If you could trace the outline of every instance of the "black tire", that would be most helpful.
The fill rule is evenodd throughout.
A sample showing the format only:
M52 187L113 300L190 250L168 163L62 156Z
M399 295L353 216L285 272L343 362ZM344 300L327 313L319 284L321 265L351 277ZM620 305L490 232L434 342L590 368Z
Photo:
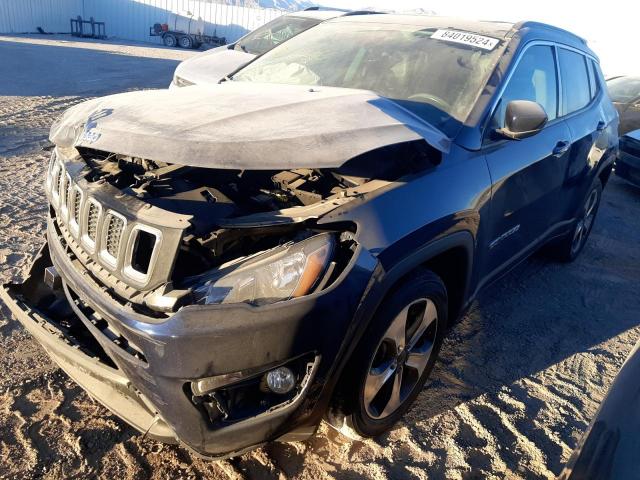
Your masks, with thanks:
M168 33L163 36L163 41L164 45L171 48L176 47L177 43L177 40L175 35L170 33Z
M329 422L351 438L375 437L391 429L410 407L422 389L432 369L439 352L446 331L448 302L446 289L441 279L431 271L423 269L412 274L410 278L395 287L382 303L352 357L348 377L343 378L338 395L346 400L345 417L340 416L339 425L330 418ZM407 321L404 329L406 345L398 350L397 345L389 338L391 330L399 331L393 326L405 310ZM395 375L384 383L379 381L386 373L379 376L378 372L385 372L394 367ZM435 311L436 315L435 321L418 324ZM396 384L400 385L397 401L392 403ZM382 386L378 392L373 394L379 382ZM389 361L386 357L392 358L390 367L385 367ZM420 334L416 332L421 327L426 329ZM414 360L423 352L420 362ZM422 372L416 366L424 364Z
M193 40L190 36L186 35L185 35L178 37L178 43L179 47L186 49L192 49L193 47Z
M572 225L571 231L563 237L547 246L546 251L555 259L561 262L569 263L575 260L583 250L595 222L602 196L603 186L599 178L596 178L587 193Z

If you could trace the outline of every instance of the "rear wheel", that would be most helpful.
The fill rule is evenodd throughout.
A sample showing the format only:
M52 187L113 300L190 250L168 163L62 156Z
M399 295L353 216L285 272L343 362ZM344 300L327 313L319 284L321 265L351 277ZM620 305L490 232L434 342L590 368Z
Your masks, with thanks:
M186 36L182 36L178 39L178 43L181 48L187 49L191 49L193 46L193 42L192 37L184 35Z
M422 389L432 369L442 343L447 321L447 296L445 286L437 275L427 270L422 270L400 285L384 301L354 354L350 369L353 373L347 380L342 382L343 396L347 397L349 414L337 423L330 419L331 424L350 437L371 437L379 435L390 429L409 408Z
M176 36L170 33L168 33L163 36L163 42L165 46L170 47L174 47L177 45L177 41Z
M573 224L571 232L561 239L548 247L548 251L557 259L564 262L570 262L576 259L583 249L590 234L598 211L603 191L603 187L599 178L596 178L588 192L576 219Z

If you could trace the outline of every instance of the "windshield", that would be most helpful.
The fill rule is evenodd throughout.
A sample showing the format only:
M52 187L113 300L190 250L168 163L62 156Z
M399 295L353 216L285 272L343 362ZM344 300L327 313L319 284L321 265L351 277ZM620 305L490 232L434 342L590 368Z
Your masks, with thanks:
M262 55L281 43L318 24L320 20L309 18L305 18L289 16L281 16L250 33L238 41L233 49L256 55Z
M464 121L470 112L498 59L500 47L490 51L466 45L430 38L436 29L410 25L398 25L344 22L330 22L319 25L259 58L234 75L232 80L269 83L340 87L370 90L382 96L393 99L442 128L452 117L460 122Z
M640 97L640 77L630 77L626 76L612 79L607 82L607 87L612 101L620 103L626 103L636 98Z

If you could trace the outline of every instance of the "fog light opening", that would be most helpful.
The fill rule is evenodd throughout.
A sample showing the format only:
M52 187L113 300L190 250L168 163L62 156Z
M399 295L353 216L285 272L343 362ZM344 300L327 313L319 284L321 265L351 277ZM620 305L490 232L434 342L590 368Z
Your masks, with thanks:
M296 378L293 372L290 368L282 366L270 371L266 375L266 383L269 389L274 393L282 395L290 392L296 385Z

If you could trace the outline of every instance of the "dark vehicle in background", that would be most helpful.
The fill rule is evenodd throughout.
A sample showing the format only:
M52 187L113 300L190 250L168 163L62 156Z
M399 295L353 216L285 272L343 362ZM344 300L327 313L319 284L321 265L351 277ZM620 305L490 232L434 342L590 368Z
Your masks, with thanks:
M323 418L340 431L370 438L390 429L412 404L430 374L448 328L486 286L544 245L559 260L572 261L580 254L591 231L618 147L618 116L607 94L597 58L580 37L541 23L470 22L430 16L370 15L343 17L324 22L268 52L219 85L133 92L96 99L71 107L51 129L50 138L55 145L45 184L50 205L46 243L23 283L5 285L0 296L57 363L89 393L137 429L165 442L180 442L204 457L230 456L270 441L302 440L313 434Z
M629 132L640 129L640 76L619 76L607 79L607 86L611 99L619 114L620 120L619 133L621 136Z
M618 157L615 164L615 171L616 175L624 179L635 186L640 187L640 130L635 130L624 135L620 139Z
M640 397L638 383L640 376L640 342L638 342L629 355L609 390L589 428L577 447L558 480L640 480L640 471L638 458L640 423Z
M291 38L315 26L324 21L344 15L353 15L370 14L375 12L348 12L336 10L328 10L311 9L283 15L247 34L234 43L210 50L180 63L176 69L170 88L187 86L195 84L216 84L225 77L248 63L256 57L272 49Z

